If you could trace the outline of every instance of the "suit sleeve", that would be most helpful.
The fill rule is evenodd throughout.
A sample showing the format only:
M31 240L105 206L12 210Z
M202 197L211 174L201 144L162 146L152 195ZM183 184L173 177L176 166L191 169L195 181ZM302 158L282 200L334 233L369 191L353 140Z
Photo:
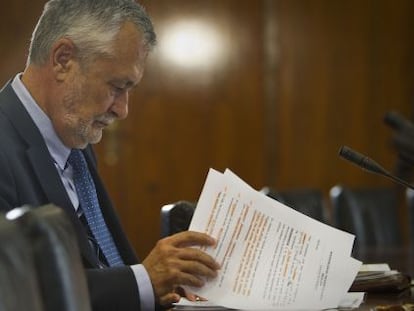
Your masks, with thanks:
M6 212L16 207L17 202L16 197L15 186L15 182L12 172L11 174L10 166L4 153L0 151L0 210L2 212Z
M92 307L93 310L107 310L140 311L139 291L137 285L133 272L129 267L118 267L120 268L96 269L87 269L86 271L89 290Z

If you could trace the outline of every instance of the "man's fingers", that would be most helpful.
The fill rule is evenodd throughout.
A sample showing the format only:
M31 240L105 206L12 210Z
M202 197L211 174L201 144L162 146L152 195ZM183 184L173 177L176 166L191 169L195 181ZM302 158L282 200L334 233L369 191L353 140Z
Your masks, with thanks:
M171 292L173 293L169 293L161 297L159 301L160 305L164 306L168 306L174 303L176 303L180 300L181 296L179 294L175 293Z
M214 258L204 252L197 249L191 248L183 248L185 249L180 249L177 255L178 258L182 260L189 261L194 261L199 262L208 267L211 269L216 270L220 269L220 265L214 259Z
M178 233L166 238L167 239L169 239L172 244L177 247L186 247L199 245L200 246L214 246L216 243L215 239L204 233L192 231L186 231Z
M176 279L178 283L178 284L183 285L195 287L202 287L205 283L205 282L202 278L195 275L189 273L181 272L177 277Z
M178 297L171 294L176 284L198 287L203 286L206 280L217 276L217 271L220 267L218 263L209 255L196 247L188 247L191 246L215 246L215 240L206 234L198 232L185 231L160 240L143 262L144 267L147 271L152 283L154 290L159 301L168 302Z
M213 278L217 276L217 270L197 261L190 261L185 260L177 262L177 266L178 270L187 273L199 276L201 276L209 278Z

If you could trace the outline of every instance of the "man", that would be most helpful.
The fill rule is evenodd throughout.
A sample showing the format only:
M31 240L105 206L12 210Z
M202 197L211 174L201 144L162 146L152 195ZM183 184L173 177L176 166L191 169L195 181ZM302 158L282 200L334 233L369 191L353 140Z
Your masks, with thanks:
M90 145L100 141L103 129L114 121L128 117L128 93L142 79L146 57L156 40L151 21L141 6L131 0L52 0L47 3L32 36L27 65L23 73L16 76L0 91L0 211L6 211L25 204L38 206L52 202L66 211L75 228L87 276L93 310L152 310L155 306L166 305L179 299L176 289L177 285L202 286L205 278L217 276L218 265L212 258L200 250L188 246L195 245L214 245L214 240L205 234L193 232L180 233L160 241L140 265L121 227L118 219L96 171L94 156ZM91 209L98 214L100 231L96 231L95 223L88 214ZM80 162L71 162L72 154L76 154ZM87 168L77 168L86 158ZM79 178L83 179L86 184L79 184ZM101 231L106 234L102 243Z

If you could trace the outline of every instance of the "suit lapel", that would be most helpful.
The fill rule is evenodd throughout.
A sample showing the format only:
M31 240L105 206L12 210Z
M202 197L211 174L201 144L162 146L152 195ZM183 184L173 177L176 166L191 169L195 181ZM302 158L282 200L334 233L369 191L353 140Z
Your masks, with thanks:
M73 224L78 237L79 245L83 257L93 266L97 265L97 260L89 245L85 229L74 212L74 208L63 185L52 158L48 150L44 140L40 132L14 92L9 83L1 92L5 95L7 99L0 107L0 108L7 116L20 136L25 141L27 148L27 156L39 183L47 197L48 203L52 203L62 208L69 217Z
M40 183L49 201L65 210L66 213L73 223L75 231L78 235L78 239L81 252L90 264L97 264L97 259L90 246L87 238L87 234L85 229L74 211L74 208L70 200L59 176L48 152L48 150L46 155L43 148L32 147L27 151L30 161ZM45 161L45 155L47 159L51 161Z

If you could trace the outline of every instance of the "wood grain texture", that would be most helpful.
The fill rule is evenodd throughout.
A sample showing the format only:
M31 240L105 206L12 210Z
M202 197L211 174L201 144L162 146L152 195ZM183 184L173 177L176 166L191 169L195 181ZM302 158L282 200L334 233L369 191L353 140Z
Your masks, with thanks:
M208 0L144 0L144 4L152 17L161 39L175 21L190 20L205 22L218 30L226 48L217 66L188 69L170 64L162 56L163 41L150 57L143 81L131 97L129 118L120 123L115 134L118 142L114 145L108 134L97 147L101 172L131 240L142 258L150 250L159 237L159 212L162 205L182 199L196 201L199 195L209 167L224 170L228 166L254 187L270 186L282 190L305 187L321 188L327 196L329 188L338 183L354 186L388 185L385 179L365 173L337 157L339 146L346 144L372 156L387 168L393 168L397 155L390 145L392 131L381 121L388 110L396 110L411 118L414 86L414 24L414 2L407 0L355 0L343 1L321 0ZM0 80L2 84L23 68L30 33L45 1L31 1L15 0L0 6ZM113 163L104 160L114 147L118 161Z

